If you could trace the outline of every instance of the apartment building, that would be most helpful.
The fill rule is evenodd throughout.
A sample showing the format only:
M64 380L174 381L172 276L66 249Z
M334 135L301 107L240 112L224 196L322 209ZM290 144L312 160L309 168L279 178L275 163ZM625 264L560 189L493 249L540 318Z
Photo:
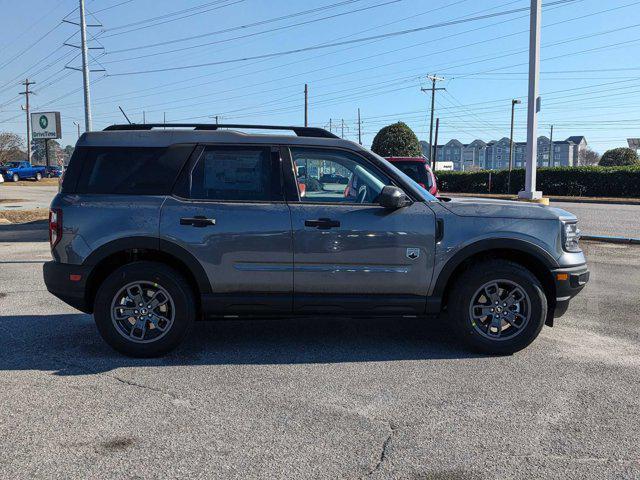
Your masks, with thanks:
M438 145L436 149L436 161L453 161L454 170L463 171L482 169L500 170L508 168L509 162L510 141L507 137L487 142L478 139L468 144L463 144L455 138L443 145ZM554 140L552 152L550 139L544 135L537 138L537 157L538 167L578 166L582 153L587 149L587 142L585 136L571 136L564 140ZM521 168L525 167L526 149L526 142L514 142L513 163L513 168ZM429 147L428 142L420 142L424 157L429 158Z

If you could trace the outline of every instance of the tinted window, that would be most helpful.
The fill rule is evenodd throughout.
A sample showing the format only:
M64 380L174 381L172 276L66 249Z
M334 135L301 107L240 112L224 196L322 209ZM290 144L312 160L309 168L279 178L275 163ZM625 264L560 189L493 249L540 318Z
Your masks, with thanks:
M358 156L345 151L325 149L292 148L291 151L295 167L299 197L301 202L330 203L376 203L378 197L385 185L391 185L391 181L386 176L379 172Z
M76 190L81 193L104 193L137 195L168 194L183 165L193 149L193 145L177 145L167 148L125 147L83 147L83 155L76 155L75 151L73 160L82 158L82 167ZM72 160L70 170L75 167Z
M282 199L280 188L280 176L273 173L270 148L250 147L206 147L192 173L190 198L226 201L266 201Z
M428 189L432 186L431 178L422 162L414 161L393 161L392 164L406 175L408 176L417 183Z

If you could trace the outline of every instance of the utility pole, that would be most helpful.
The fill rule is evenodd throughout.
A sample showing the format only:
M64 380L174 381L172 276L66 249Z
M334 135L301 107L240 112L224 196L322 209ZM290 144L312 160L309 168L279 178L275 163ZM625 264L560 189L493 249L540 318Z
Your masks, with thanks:
M553 167L554 166L553 155L553 130L554 126L552 124L550 127L550 131L549 152L549 167Z
M29 99L29 95L33 93L29 88L29 86L34 84L37 82L30 82L27 77L23 83L21 84L25 86L24 92L20 92L21 95L25 95L25 103L26 101L25 109L26 113L27 133L27 150L28 160L30 163L32 158L31 137L30 109Z
M307 127L308 125L308 86L305 82L304 91L304 126Z
M361 132L361 123L360 108L358 108L358 141L360 145L362 145Z
M81 39L82 65L84 98L85 116L85 131L90 132L92 129L92 121L90 99L90 81L89 74L88 51L86 32L86 24L84 0L79 0L80 27Z
M329 125L329 129L331 133L332 131L332 119L330 118Z
M518 193L519 198L527 200L540 200L542 197L542 192L536 190L537 146L537 115L540 105L538 94L539 70L540 44L541 14L541 0L531 0L530 17L529 69L528 107L527 120L527 152L526 165L525 188Z
M511 189L511 176L513 165L513 150L514 144L513 139L514 121L514 117L515 105L521 103L521 100L517 99L512 99L511 104L511 112L510 135L509 160L507 186L507 193L510 193Z
M437 144L438 140L439 124L439 118L436 119L435 135L433 151L434 157L432 168L435 172L435 168L437 159Z
M438 77L435 75L427 75L427 79L431 80L432 84L431 88L421 88L421 91L425 92L427 91L431 91L431 108L430 119L429 142L429 161L432 168L435 164L435 160L433 158L433 148L432 144L433 130L434 113L435 91L440 90L445 90L445 88L436 88L436 82L444 80L444 77Z
M341 138L344 138L344 119L341 119Z
M143 111L143 124L146 124L146 113L147 112Z

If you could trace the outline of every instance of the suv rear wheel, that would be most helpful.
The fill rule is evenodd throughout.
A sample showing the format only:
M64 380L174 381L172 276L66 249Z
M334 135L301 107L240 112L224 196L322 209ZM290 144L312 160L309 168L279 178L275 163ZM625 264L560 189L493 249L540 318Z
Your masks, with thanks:
M496 259L482 262L466 270L456 281L449 298L449 311L454 326L462 340L474 350L490 354L511 354L528 346L539 334L545 322L547 310L547 300L540 282L528 269L516 263Z
M94 306L94 318L100 334L111 347L120 352L133 357L152 357L164 354L175 348L184 338L194 321L196 312L193 293L187 282L178 272L163 264L155 262L140 261L120 267L107 277L98 290Z
M42 178L42 174L39 172L37 172L35 176L35 180L38 181L40 181Z

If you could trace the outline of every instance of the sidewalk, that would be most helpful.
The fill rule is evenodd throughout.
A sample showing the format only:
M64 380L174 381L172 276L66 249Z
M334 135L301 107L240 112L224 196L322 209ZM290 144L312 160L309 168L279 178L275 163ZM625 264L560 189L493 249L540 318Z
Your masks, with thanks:
M549 198L550 201L555 202L588 203L610 204L633 205L640 205L640 198L605 197L585 197L563 196L549 196L545 195L545 198ZM517 200L517 195L505 194L477 193L461 193L439 192L439 196L450 197L472 197L498 199Z

